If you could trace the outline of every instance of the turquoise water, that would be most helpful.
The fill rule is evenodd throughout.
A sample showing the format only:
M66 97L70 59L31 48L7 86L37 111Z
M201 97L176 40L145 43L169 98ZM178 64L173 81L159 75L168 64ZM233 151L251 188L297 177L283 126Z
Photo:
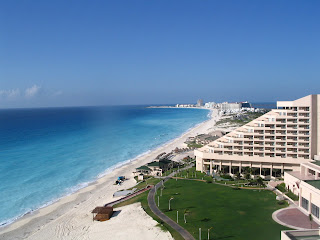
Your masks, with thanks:
M92 107L0 110L0 205L0 225L5 225L27 213L49 204L58 199L87 185L98 177L110 171L115 167L133 159L179 136L190 128L208 119L209 110L193 109L147 108L143 106L119 106L117 107Z

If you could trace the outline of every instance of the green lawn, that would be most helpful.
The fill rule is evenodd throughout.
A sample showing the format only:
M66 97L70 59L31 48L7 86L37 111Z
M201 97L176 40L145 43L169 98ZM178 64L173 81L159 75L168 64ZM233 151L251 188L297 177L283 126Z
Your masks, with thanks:
M212 239L230 239L239 240L254 239L269 240L280 239L280 231L289 229L278 224L272 220L272 213L276 210L287 205L278 206L275 194L267 190L246 190L248 189L235 190L229 187L197 181L181 180L176 181L172 179L165 183L165 189L160 200L160 209L171 218L176 221L176 215L179 210L179 224L186 229L198 239L200 227L202 230L202 239L207 239L207 229L213 227L211 231ZM183 220L183 213L185 209L189 209L190 213L187 217L187 225ZM170 197L174 198L171 202L172 211L168 211L168 201Z

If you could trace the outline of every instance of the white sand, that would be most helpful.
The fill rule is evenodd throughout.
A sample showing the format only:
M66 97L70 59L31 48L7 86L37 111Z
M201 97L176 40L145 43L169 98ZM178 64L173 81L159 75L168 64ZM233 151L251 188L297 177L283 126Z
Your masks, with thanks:
M0 239L129 239L172 239L168 233L165 233L155 226L155 221L147 215L141 213L142 209L137 204L126 207L123 207L121 213L113 219L102 223L94 221L93 223L91 211L97 206L101 206L116 199L111 196L118 190L130 188L136 184L132 172L138 167L151 161L158 155L163 152L169 152L177 147L183 147L184 141L189 137L202 133L207 133L215 130L214 126L219 117L218 112L213 110L211 119L197 126L173 141L165 145L158 148L150 153L139 158L115 170L88 186L71 195L65 197L49 206L27 215L10 225L0 229ZM119 175L125 175L128 179L120 186L113 184Z

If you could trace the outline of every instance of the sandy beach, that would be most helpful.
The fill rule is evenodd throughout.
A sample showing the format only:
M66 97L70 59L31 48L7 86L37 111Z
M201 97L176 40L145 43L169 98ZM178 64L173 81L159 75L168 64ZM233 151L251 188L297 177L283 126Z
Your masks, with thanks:
M162 231L156 224L158 223L145 213L139 204L135 204L115 209L118 213L111 220L104 222L93 222L92 217L91 210L97 206L101 206L114 200L113 193L119 190L130 188L136 184L132 172L138 167L151 161L158 155L163 152L170 152L177 147L184 147L184 141L189 137L202 133L207 133L215 130L214 124L220 117L217 110L213 110L210 119L202 123L185 133L181 136L149 153L138 158L131 162L112 171L88 186L48 206L26 215L10 225L0 228L0 239L105 239L128 239L128 235L132 239L172 239L170 233ZM113 185L116 179L119 175L124 175L127 179L121 186Z

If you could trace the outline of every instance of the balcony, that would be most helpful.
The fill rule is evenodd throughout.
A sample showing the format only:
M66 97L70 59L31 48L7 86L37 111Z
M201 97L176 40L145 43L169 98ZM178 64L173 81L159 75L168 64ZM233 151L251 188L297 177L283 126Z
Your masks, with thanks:
M299 119L299 123L309 123L309 119Z
M278 124L283 123L285 124L286 123L286 119L276 119L276 123Z
M288 113L287 116L291 118L293 118L291 117L295 118L299 115L296 113Z
M299 118L309 118L310 116L310 114L308 113L299 113Z
M274 153L265 153L265 156L268 157L274 157L275 156Z
M277 130L276 133L276 135L286 135L286 131L281 130Z
M270 143L265 143L265 147L270 147L268 148L273 147L276 145L272 142Z
M302 141L309 142L309 137L299 137L299 141Z
M253 153L251 152L245 152L244 155L247 156L253 156Z
M255 147L254 150L255 151L264 151L264 148L262 147L263 148L259 147Z
M243 147L241 147L235 146L234 149L234 151L239 150L243 150Z
M299 131L299 135L310 135L309 131Z
M287 124L292 124L297 123L297 119L296 118L292 118L287 120Z
M298 109L299 111L303 111L307 112L311 110L310 109L309 107L299 107Z
M266 123L265 128L274 129L275 127L275 125L273 124L267 124Z

